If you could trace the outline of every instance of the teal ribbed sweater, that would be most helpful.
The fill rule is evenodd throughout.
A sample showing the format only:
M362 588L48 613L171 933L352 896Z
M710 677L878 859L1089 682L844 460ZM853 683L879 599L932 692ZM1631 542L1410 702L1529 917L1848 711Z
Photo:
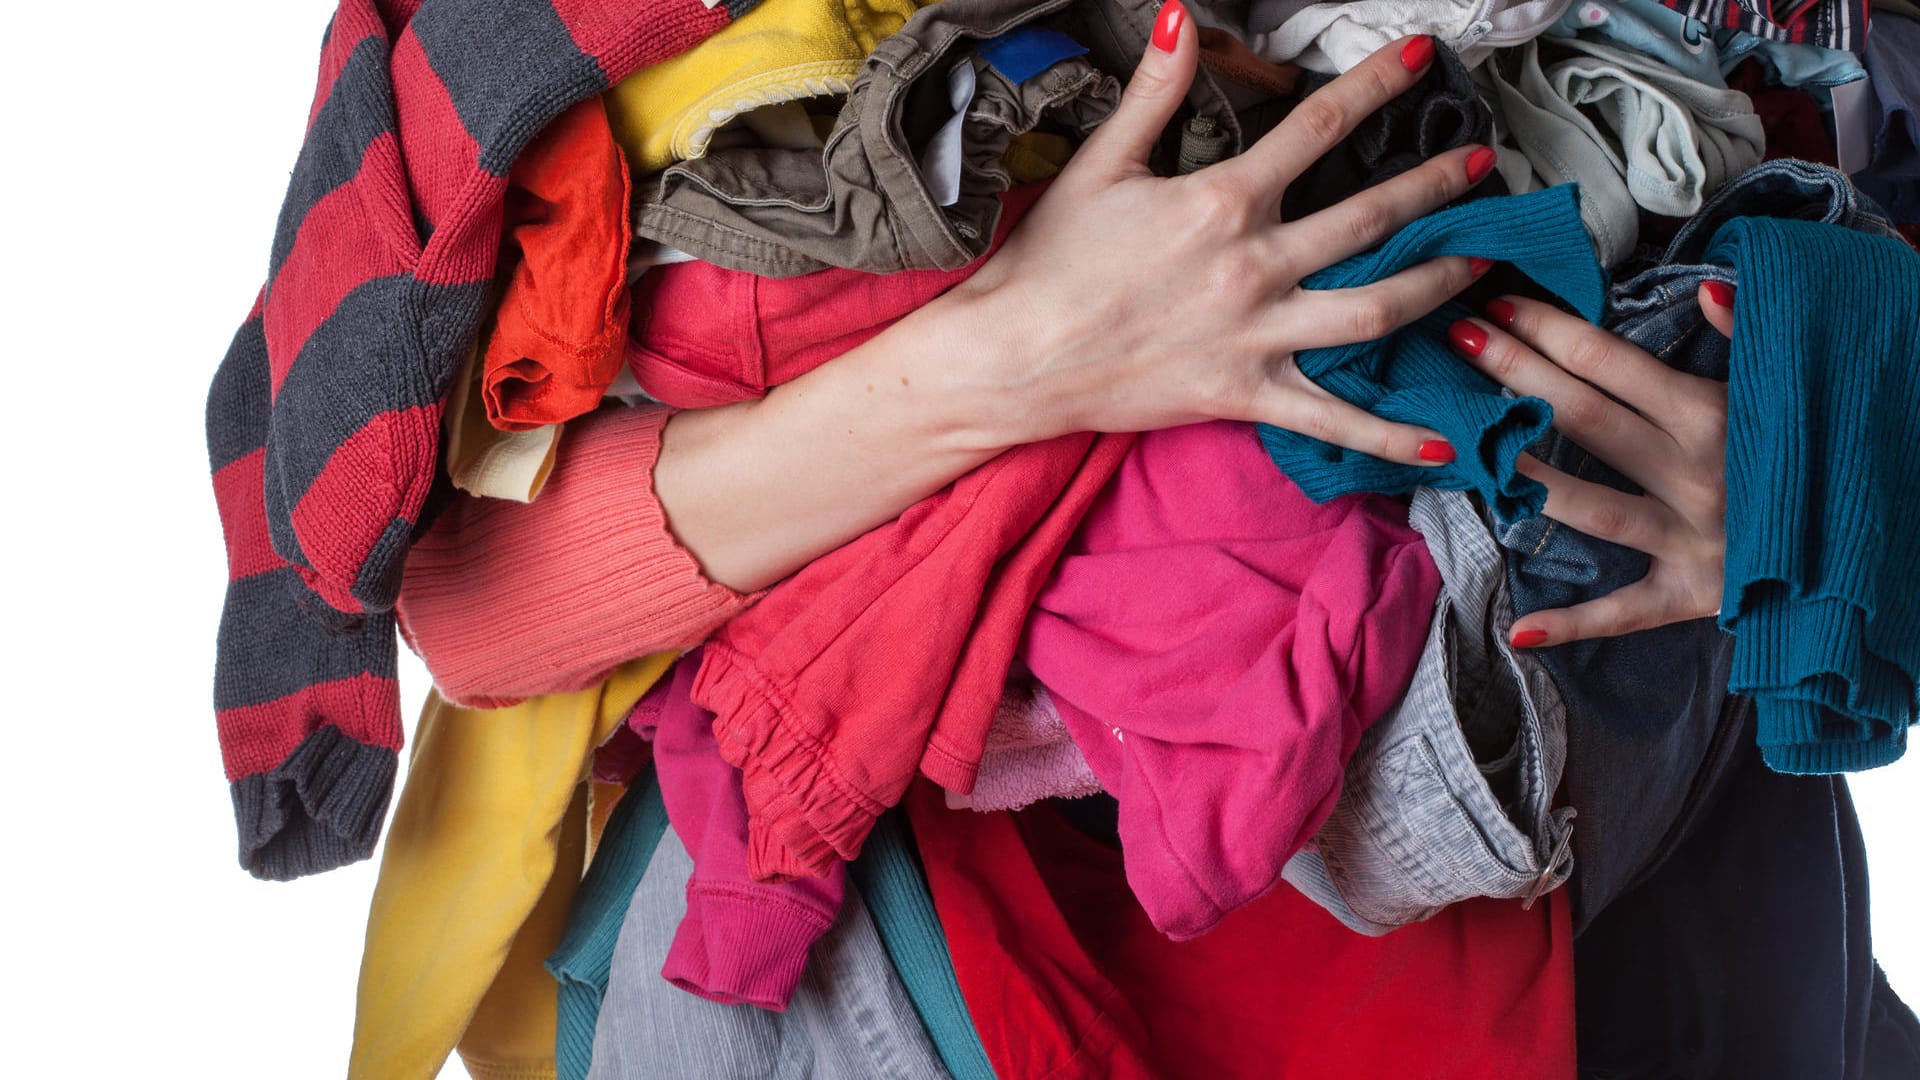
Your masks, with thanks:
M1920 254L1896 240L1812 222L1742 217L1720 227L1705 259L1737 270L1738 285L1729 370L1727 557L1721 626L1736 636L1732 688L1757 699L1760 745L1768 765L1782 772L1813 773L1867 769L1899 758L1918 707L1915 678L1920 672Z
M1551 407L1537 398L1504 396L1500 387L1453 355L1445 335L1450 324L1475 312L1451 302L1432 314L1377 341L1302 351L1295 358L1302 372L1331 393L1385 419L1430 427L1443 435L1458 451L1454 462L1440 467L1403 466L1264 424L1258 429L1265 448L1286 475L1316 502L1359 491L1405 494L1420 486L1478 492L1502 522L1537 516L1546 501L1544 486L1516 472L1519 453L1543 434L1551 422ZM1593 322L1602 314L1608 281L1580 217L1576 185L1563 185L1526 195L1482 199L1416 220L1375 250L1348 259L1309 276L1302 285L1315 289L1348 288L1372 283L1424 261L1443 256L1477 256L1510 263Z
M610 815L593 860L581 882L563 939L545 965L559 982L555 1056L558 1080L587 1080L597 1023L607 990L615 945L631 900L669 823L656 773L649 767L634 779L631 789Z

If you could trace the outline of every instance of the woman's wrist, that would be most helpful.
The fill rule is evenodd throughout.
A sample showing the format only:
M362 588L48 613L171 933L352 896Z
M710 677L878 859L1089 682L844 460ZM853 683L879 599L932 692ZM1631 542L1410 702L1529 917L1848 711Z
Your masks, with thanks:
M652 481L671 531L712 580L743 592L758 591L901 512L1002 451L1018 428L1008 422L982 341L990 336L973 329L978 312L942 299L837 359L774 389L762 400L677 414L667 423Z

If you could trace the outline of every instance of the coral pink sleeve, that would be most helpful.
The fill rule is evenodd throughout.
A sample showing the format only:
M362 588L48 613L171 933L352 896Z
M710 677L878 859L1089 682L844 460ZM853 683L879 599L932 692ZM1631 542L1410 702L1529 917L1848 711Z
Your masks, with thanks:
M755 599L707 579L693 556L673 538L651 482L668 409L603 409L567 425L552 477L535 503L459 496L415 545L407 561L398 609L403 632L447 699L464 704L494 706L531 696L593 687L621 662L653 652L692 647Z

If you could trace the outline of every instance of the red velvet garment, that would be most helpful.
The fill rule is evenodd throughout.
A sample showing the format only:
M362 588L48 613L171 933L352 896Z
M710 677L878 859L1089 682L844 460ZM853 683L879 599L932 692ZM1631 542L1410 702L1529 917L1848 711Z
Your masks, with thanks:
M1126 889L1119 853L1084 836L1047 804L1009 815L947 810L937 792L920 784L907 800L911 822L963 996L995 1071L1001 1076L1225 1080L1231 1078L1417 1077L1432 1080L1496 1077L1567 1078L1575 1076L1573 952L1567 896L1557 891L1524 911L1516 901L1473 901L1452 906L1429 920L1374 939L1350 931L1292 888L1283 885L1194 941L1173 942L1156 932Z

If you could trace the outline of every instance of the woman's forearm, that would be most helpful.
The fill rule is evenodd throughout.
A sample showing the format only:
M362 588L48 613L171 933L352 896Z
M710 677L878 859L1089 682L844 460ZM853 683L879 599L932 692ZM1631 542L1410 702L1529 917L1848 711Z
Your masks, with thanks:
M759 590L888 520L1009 446L1001 396L963 376L994 335L980 332L976 305L946 302L916 313L854 350L753 402L678 413L667 423L652 481L672 532L713 581L744 593ZM954 352L962 342L977 353L963 358Z

